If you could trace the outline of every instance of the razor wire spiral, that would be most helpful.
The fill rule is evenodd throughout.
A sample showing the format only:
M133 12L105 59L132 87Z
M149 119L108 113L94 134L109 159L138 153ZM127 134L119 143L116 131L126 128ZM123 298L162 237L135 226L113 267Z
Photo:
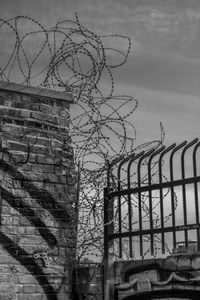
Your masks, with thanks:
M117 162L121 158L129 155L142 149L147 150L153 147L157 147L163 142L164 132L161 127L161 139L135 147L136 131L132 121L133 114L137 107L138 101L129 95L115 95L115 90L113 73L114 69L126 63L131 47L131 41L129 37L118 35L103 35L94 33L80 23L77 14L75 20L68 20L57 23L54 27L47 29L34 19L24 16L19 16L8 20L0 19L0 41L3 46L0 62L0 80L9 81L61 91L72 92L74 99L74 103L71 108L70 135L70 141L74 150L74 157L78 170L79 177L78 181L79 195L79 235L77 248L79 261L84 257L102 257L103 251L103 189L106 183L106 178L108 163ZM116 43L120 48L115 48ZM126 222L124 217L124 227Z

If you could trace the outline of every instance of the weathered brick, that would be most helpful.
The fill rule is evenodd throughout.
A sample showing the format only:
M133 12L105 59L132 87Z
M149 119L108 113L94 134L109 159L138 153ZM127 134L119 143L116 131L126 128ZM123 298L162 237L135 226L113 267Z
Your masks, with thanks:
M37 281L46 276L55 291L65 281L65 286L63 287L64 295L69 299L71 269L65 270L73 261L75 257L75 247L73 241L75 235L71 233L70 227L69 220L67 226L63 221L63 210L68 202L69 208L75 197L75 191L68 186L74 184L72 174L74 169L73 154L70 144L64 142L69 136L69 103L55 98L31 94L25 94L21 92L0 90L0 111L4 117L0 139L5 141L8 152L12 153L12 160L9 155L2 157L12 168L11 174L5 169L0 172L0 185L7 189L12 196L8 201L2 200L2 232L8 239L8 244L0 246L0 278L4 284L0 293L0 300L6 294L13 300L16 295L18 300L46 300L47 298L42 287ZM48 267L43 260L34 260L34 253L42 253L47 253L50 263ZM52 238L51 233L57 242L54 247L47 243ZM6 254L9 246L10 255ZM38 280L34 277L36 272ZM18 254L16 259L12 257ZM62 279L67 276L67 280ZM2 145L0 141L0 150Z
M36 230L38 230L34 227L30 226L27 226L23 229L25 229L25 234L30 235L35 235L36 234Z
M10 281L10 275L8 274L0 274L0 285L3 284L8 284Z
M13 233L20 236L25 234L26 232L26 227L16 226L15 227L14 225L13 230L14 228Z
M41 300L42 298L42 294L33 294L35 295L31 294L32 295L25 294L20 295L18 296L18 300Z
M1 210L2 215L6 215L10 213L10 207L6 206L2 206L2 212Z
M31 275L25 274L27 275L19 275L18 277L19 283L24 284L33 284L33 283L37 284L37 282L35 278Z
M32 284L25 284L23 287L23 292L26 294L34 294L36 291L36 286Z
M14 226L20 226L21 222L21 218L17 216L14 216L12 220L13 227Z
M12 223L12 217L10 216L5 216L7 215L3 216L2 216L1 220L1 224L4 225L11 225Z
M4 293L1 293L1 298L0 299L3 300L18 300L18 295L13 292L8 292Z
M9 285L10 284L0 284L0 293L7 293L12 290L14 290L14 287Z
M19 239L20 244L31 245L41 245L43 243L43 239L39 237L30 235L31 236L21 237Z

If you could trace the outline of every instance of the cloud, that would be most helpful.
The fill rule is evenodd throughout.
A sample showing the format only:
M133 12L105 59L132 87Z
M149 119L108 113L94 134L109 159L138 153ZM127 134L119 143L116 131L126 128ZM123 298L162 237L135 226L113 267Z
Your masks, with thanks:
M200 96L199 84L200 72L200 60L181 59L175 58L171 59L164 56L151 57L146 55L141 56L137 56L128 58L128 63L123 66L119 71L116 71L116 81L156 90L161 90L176 93L189 95L190 94Z
M136 128L137 136L137 144L161 138L160 137L160 122L164 123L163 124L166 135L165 140L165 144L168 145L174 142L178 143L184 141L185 139L189 141L196 137L199 137L199 97L192 95L187 95L146 88L132 84L120 83L122 84L116 85L116 93L121 94L126 94L131 95L139 101L139 105L131 120L130 120Z
M130 57L127 63L114 73L116 80L115 86L125 88L125 92L141 99L140 106L143 112L140 116L144 121L146 127L141 125L142 130L152 137L159 134L159 121L163 121L171 138L196 135L199 122L198 109L200 92L199 88L200 68L200 33L199 29L200 13L200 2L196 0L188 1L184 0L180 1L136 0L132 1L126 0L122 1L100 1L60 0L56 2L52 0L32 1L18 0L15 5L11 0L1 0L1 10L0 15L4 17L11 17L22 14L34 17L47 27L52 27L57 21L74 18L74 12L78 12L81 23L90 29L99 33L116 33L128 35L135 39ZM118 45L122 50L127 44L120 43L116 40L111 40L109 46ZM113 52L110 57L115 59ZM137 122L143 123L142 119Z
M12 17L18 15L25 15L33 17L40 21L45 26L53 26L57 21L74 18L75 12L78 13L81 23L90 29L98 33L108 34L115 33L130 36L135 43L135 50L134 55L141 55L141 53L145 53L149 55L159 55L164 54L170 57L175 55L200 58L200 31L199 27L200 17L200 4L198 0L186 1L187 0L177 1L139 0L130 1L104 0L100 1L96 0L87 0L83 1L79 0L60 0L56 1L56 6L54 0L37 0L33 1L19 0L16 3L10 0L1 0L1 9L0 16L7 17Z

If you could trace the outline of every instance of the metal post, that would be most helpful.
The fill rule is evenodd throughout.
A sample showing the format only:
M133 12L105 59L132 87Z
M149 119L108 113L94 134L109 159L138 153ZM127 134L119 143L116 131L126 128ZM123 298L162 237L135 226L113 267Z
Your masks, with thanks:
M109 252L109 251L113 249L113 240L109 240L109 235L113 233L113 221L112 223L113 217L113 200L112 198L108 199L108 188L105 188L104 191L104 300L114 300L114 254Z

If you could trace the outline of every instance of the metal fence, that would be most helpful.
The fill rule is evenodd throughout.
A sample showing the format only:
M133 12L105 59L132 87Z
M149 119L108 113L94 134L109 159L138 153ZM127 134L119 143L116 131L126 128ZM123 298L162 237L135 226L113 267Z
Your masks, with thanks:
M107 186L105 189L104 206L104 241L105 257L108 253L111 245L117 248L119 258L123 258L123 247L126 241L128 254L130 258L134 257L135 250L138 246L138 252L141 258L144 258L147 251L144 247L149 242L149 255L156 255L156 241L159 235L160 249L161 253L165 254L167 249L166 244L170 245L171 250L176 249L181 237L186 252L191 241L197 243L197 250L200 251L200 207L199 203L200 195L200 174L198 174L200 141L196 138L190 142L185 141L177 145L174 143L168 147L162 146L156 149L131 155L118 163L115 175L113 175L113 165L109 166ZM171 242L166 238L168 233L171 237Z

